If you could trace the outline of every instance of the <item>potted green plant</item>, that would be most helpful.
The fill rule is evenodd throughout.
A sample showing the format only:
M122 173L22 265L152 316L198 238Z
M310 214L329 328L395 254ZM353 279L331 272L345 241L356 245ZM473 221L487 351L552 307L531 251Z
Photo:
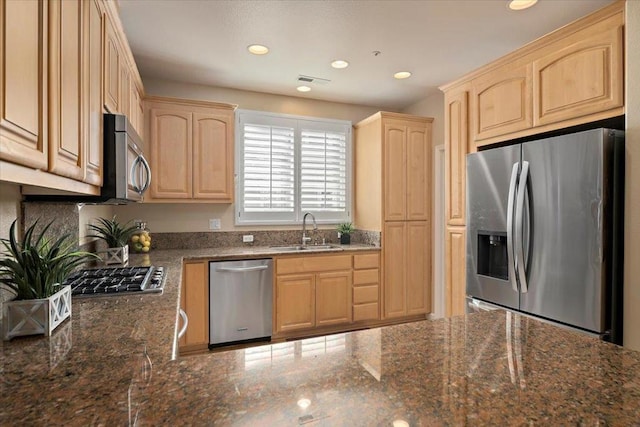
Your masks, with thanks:
M106 264L122 264L127 262L129 253L127 243L132 235L138 228L131 224L131 220L121 225L116 219L115 214L112 219L98 218L98 224L89 224L88 226L91 231L95 233L87 236L98 238L105 241L108 248L103 253L103 262Z
M27 229L21 241L17 241L16 220L11 225L8 239L0 239L4 247L0 261L0 283L15 294L15 299L3 303L3 338L8 340L16 336L39 334L51 335L51 332L67 318L71 316L71 287L61 285L76 268L95 255L87 252L76 251L67 234L55 240L44 237L52 222L45 226L40 232L36 234L37 221Z
M337 229L338 233L338 237L340 238L340 243L343 244L350 244L350 236L352 232L353 234L354 228L351 222L346 222L348 223L342 223L338 225Z

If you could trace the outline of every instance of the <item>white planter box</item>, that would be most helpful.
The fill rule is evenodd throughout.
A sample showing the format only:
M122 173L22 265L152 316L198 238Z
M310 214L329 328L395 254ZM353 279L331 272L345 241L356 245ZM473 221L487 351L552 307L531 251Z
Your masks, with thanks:
M128 245L124 245L126 246L115 248L109 248L104 251L99 252L104 263L108 265L115 264L124 264L128 262L129 253L129 249Z
M7 301L4 303L3 324L3 336L4 340L9 340L14 337L21 336L43 334L46 336L50 336L53 330L72 314L71 293L71 286L63 286L61 290L48 298L44 299L22 300Z

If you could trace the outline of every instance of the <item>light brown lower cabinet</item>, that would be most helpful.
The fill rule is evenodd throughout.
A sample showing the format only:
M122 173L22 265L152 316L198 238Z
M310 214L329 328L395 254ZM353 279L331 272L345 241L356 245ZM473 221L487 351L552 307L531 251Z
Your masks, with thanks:
M355 254L353 261L353 321L380 320L380 253L369 253L367 254Z
M466 228L458 226L447 226L446 230L445 245L445 288L447 305L446 306L446 316L461 315L465 313L465 307L466 265Z
M323 326L351 323L352 319L352 304L351 291L352 285L351 270L343 271L276 276L276 328L278 333Z
M311 274L301 274L299 275L278 276L276 283L276 316L277 332L283 332L294 330L310 328L315 326L315 275Z
M431 309L431 275L430 236L429 221L387 221L384 227L384 318L393 318L430 313Z
M181 353L192 351L207 349L209 341L209 305L208 282L208 261L200 261L198 262L185 262L183 266L183 276L182 280L180 306L186 313L188 317L188 326L185 334L179 341L179 349Z
M340 272L321 273L316 276L316 326L321 326L348 323L352 322L352 282L351 271L342 271Z

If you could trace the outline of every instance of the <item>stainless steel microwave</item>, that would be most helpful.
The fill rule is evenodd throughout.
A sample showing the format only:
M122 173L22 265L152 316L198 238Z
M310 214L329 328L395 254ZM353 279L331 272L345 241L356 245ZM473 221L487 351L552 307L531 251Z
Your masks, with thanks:
M151 182L151 172L150 167L141 150L142 144L141 139L125 115L104 114L104 154L103 185L101 193L102 202L123 203L135 201L141 201Z
M99 195L29 195L25 196L25 201L54 201L103 204L124 204L141 201L151 182L151 170L148 162L142 152L142 140L128 120L126 116L115 114L104 114L103 131L103 184Z

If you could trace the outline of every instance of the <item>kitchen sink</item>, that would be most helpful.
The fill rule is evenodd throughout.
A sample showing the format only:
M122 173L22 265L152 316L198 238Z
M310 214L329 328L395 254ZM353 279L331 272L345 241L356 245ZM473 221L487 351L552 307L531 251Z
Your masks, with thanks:
M339 246L331 245L286 245L284 246L273 246L269 247L276 250L289 252L290 251L301 251L324 250L343 250Z

